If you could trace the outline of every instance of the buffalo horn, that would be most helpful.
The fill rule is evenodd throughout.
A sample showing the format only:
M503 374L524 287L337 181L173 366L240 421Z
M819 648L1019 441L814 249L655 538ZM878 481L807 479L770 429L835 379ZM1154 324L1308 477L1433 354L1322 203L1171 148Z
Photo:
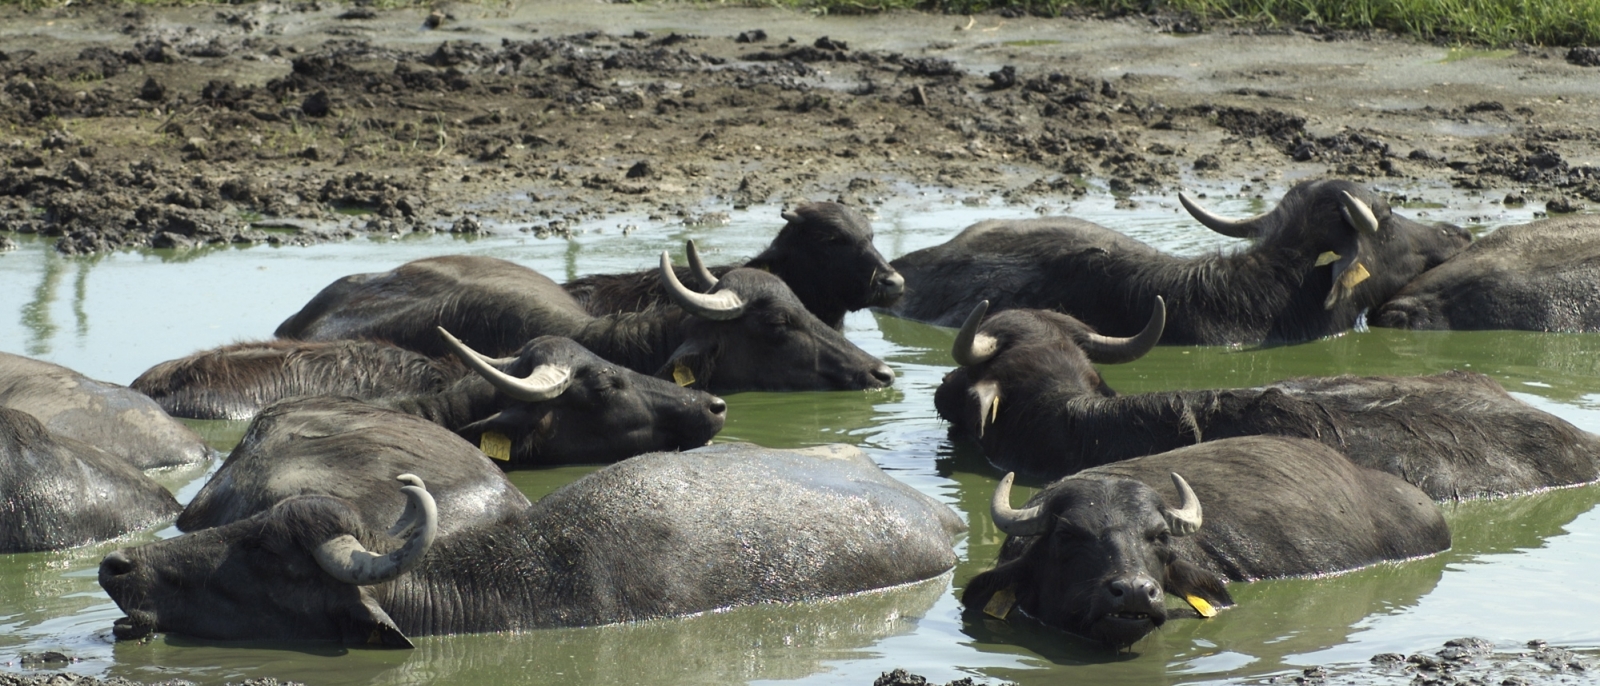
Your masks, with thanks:
M978 334L978 329L989 307L989 300L983 300L975 306L959 330L952 347L952 357L960 366L971 366L981 364L992 358L997 353L998 341L992 336Z
M1191 535L1201 527L1202 521L1202 510L1199 500L1192 489L1182 477L1176 473L1172 473L1171 478L1179 493L1181 503L1177 509L1166 508L1164 515L1172 535L1181 537Z
M1376 234L1379 229L1379 223L1369 205L1346 191L1341 191L1339 199L1341 204L1341 210L1346 222L1361 233L1366 234Z
M1149 320L1143 330L1134 336L1125 338L1110 337L1094 333L1088 334L1082 346L1090 360L1097 363L1116 364L1130 362L1138 359L1150 351L1158 342L1163 334L1166 317L1164 299L1160 296L1156 296L1154 309Z
M721 321L735 319L743 314L745 304L737 293L726 290L711 294L702 294L691 291L680 282L673 271L669 254L664 250L661 256L661 277L668 293L679 306L692 314L708 319Z
M559 396L571 384L571 370L568 366L546 364L538 366L525 378L517 378L505 373L495 366L505 362L490 359L471 349L442 327L436 327L444 339L446 344L460 359L499 391L516 400L524 402L542 402Z
M408 485L401 488L408 500L408 505L393 529L411 532L404 544L392 552L382 556L368 551L353 535L343 534L322 543L314 552L314 557L325 572L339 581L355 585L370 585L389 581L410 570L419 564L435 540L437 533L437 514L435 501L415 475L405 474L397 478Z
M1258 237L1259 231L1256 224L1268 215L1264 214L1244 220L1234 220L1217 215L1202 207L1192 198L1184 193L1179 193L1179 199L1181 204L1195 219L1208 228L1220 234L1232 237L1249 239Z
M686 250L689 266L696 277L701 283L701 293L708 292L716 286L718 280L705 266L693 240L689 238L686 242Z
M1010 492L1015 473L1008 473L997 486L991 504L991 514L996 527L1002 532L1012 536L1032 536L1044 533L1047 520L1042 515L1042 506L1035 506L1019 510L1013 509L1010 505Z

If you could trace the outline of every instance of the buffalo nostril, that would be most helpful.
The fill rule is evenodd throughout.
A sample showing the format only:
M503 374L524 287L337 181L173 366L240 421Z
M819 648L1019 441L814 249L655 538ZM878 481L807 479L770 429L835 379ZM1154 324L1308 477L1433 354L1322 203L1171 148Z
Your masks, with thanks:
M881 365L871 371L873 378L886 386L893 384L895 377L893 370L886 365Z
M719 397L713 397L708 403L708 408L711 413L714 414L720 415L725 413L727 408L726 402Z
M120 549L107 554L103 559L100 566L101 573L116 576L124 575L133 571L134 565L133 561L126 556Z
M905 281L903 276L897 272L891 272L882 276L878 280L879 287L888 292L897 293L904 290Z

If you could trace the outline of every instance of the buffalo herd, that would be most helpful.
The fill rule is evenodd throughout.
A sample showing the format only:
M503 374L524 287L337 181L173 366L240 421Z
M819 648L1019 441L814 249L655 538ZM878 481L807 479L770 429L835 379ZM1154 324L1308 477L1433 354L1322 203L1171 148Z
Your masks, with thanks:
M741 443L711 444L729 413L718 392L870 390L892 386L896 373L843 335L844 314L864 308L958 329L934 403L953 440L976 446L1002 478L989 508L993 526L1008 536L993 567L970 579L960 597L970 622L1027 617L1113 650L1129 647L1176 615L1209 617L1234 604L1229 582L1333 573L1434 554L1451 546L1438 502L1511 495L1600 481L1600 437L1515 399L1490 377L1462 370L1423 376L1294 377L1254 387L1117 394L1094 365L1133 363L1159 345L1290 345L1364 327L1600 332L1600 220L1574 216L1501 229L1478 242L1458 226L1425 224L1399 215L1378 192L1331 178L1295 184L1271 211L1248 219L1225 219L1183 194L1179 202L1199 224L1249 245L1190 259L1168 255L1106 227L1068 217L978 222L941 244L885 261L862 214L835 202L796 206L768 248L745 263L706 268L691 241L683 268L664 252L652 270L556 281L517 263L485 256L438 256L336 280L281 323L273 339L237 343L157 364L125 388L40 361L0 352L0 553L52 550L120 537L173 519L182 535L106 554L98 581L124 613L112 632L123 640L164 632L206 640L304 640L408 648L414 636L586 626L687 615L744 604L811 601L938 577L956 566L955 542L968 525L949 507L888 475L857 449L839 445L784 451ZM216 459L196 434L171 417L250 420L241 441L184 506L145 471ZM571 463L610 464L535 502L522 495L505 471ZM1010 497L1018 473L1044 487L1019 508Z

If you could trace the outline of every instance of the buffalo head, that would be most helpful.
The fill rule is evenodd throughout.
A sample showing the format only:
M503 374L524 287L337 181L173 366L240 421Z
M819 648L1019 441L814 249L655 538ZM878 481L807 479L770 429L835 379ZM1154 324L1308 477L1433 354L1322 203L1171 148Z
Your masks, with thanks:
M673 271L668 253L662 252L660 274L669 295L687 314L684 341L655 376L728 392L751 389L770 390L851 390L880 388L893 384L894 372L880 360L863 351L807 310L782 279L758 269L742 268L729 271L703 294L684 287Z
M997 487L990 509L997 528L1010 536L1003 548L998 566L973 578L962 594L967 609L1004 617L1015 607L1044 623L1118 649L1131 644L1162 625L1167 620L1166 595L1198 599L1189 601L1201 607L1233 604L1222 579L1182 559L1172 540L1195 533L1203 523L1200 501L1181 476L1171 474L1182 501L1170 508L1155 490L1137 480L1100 477L1068 477L1049 486L1018 511L1010 506L1011 473Z
M1293 262L1309 268L1331 267L1327 279L1308 280L1306 284L1327 284L1322 303L1325 311L1347 306L1357 312L1380 304L1418 274L1441 263L1471 243L1471 234L1451 224L1427 225L1394 214L1384 198L1364 187L1348 181L1328 179L1302 182L1291 188L1273 210L1249 219L1231 220L1211 213L1186 194L1180 194L1180 203L1203 225L1223 235L1256 240L1262 249L1282 251L1299 258Z
M368 531L349 502L328 496L300 496L284 500L253 517L135 548L122 548L107 555L100 564L99 584L128 616L115 622L113 632L118 639L138 638L156 630L215 640L282 639L335 640L354 645L412 647L368 589L391 581L420 564L438 533L435 504L419 478L408 474L399 476L408 505L388 535ZM397 536L404 537L389 554L372 553L364 545Z
M454 430L492 456L515 464L578 463L611 462L654 450L683 450L704 445L723 428L727 404L715 395L638 373L604 360L570 339L546 335L530 341L514 357L492 359L478 353L440 327L446 346L497 391L491 405L471 413L480 418ZM508 442L499 449L490 447L496 441Z
M895 303L905 291L905 280L873 246L873 232L867 220L851 208L832 202L817 202L800 206L781 215L788 222L765 251L748 262L745 266L772 272L784 280L803 304L831 327L839 328L846 312L871 306L886 307Z

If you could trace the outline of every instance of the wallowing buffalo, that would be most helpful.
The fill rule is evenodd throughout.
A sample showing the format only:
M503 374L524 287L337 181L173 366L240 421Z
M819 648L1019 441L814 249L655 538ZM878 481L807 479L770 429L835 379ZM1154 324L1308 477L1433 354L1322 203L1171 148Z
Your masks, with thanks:
M1412 280L1377 311L1372 323L1385 327L1434 330L1488 330L1499 329L1564 332L1600 332L1600 217L1590 215L1555 218L1498 229L1441 265Z
M79 440L54 434L30 414L0 406L0 554L60 549L112 538L148 527L177 513L179 506L170 493L126 460Z
M1267 434L1307 438L1325 443L1361 465L1398 475L1440 500L1509 494L1593 481L1600 477L1600 437L1510 397L1496 382L1484 375L1459 371L1420 377L1340 377L1290 379L1255 388L1169 391L1120 396L1107 386L1091 363L1128 361L1149 348L1150 331L1133 339L1143 346L1119 339L1085 340L1091 329L1063 314L1036 310L1007 310L983 322L984 307L980 302L963 327L951 352L961 366L947 374L934 395L938 414L952 424L952 434L977 442L993 465L1039 477L1057 477L1102 464L1223 438ZM1159 328L1160 316L1152 316L1148 327Z
M1339 180L1319 180L1294 185L1273 211L1247 220L1229 220L1208 213L1184 195L1183 204L1203 225L1227 235L1255 240L1253 246L1237 252L1186 259L1166 255L1145 244L1099 225L1071 218L984 221L969 227L945 244L911 253L891 262L907 278L907 293L890 311L902 317L948 326L957 326L978 301L988 300L996 311L1019 308L1049 309L1070 314L1102 333L1125 336L1141 329L1144 309L1157 295L1167 298L1169 319L1161 343L1183 345L1293 343L1350 330L1365 311L1377 307L1414 277L1448 258L1470 242L1470 235L1455 226L1427 226L1392 213L1383 198L1359 185Z
M1003 619L1016 609L1040 621L1115 649L1132 644L1167 620L1166 596L1187 601L1203 616L1234 603L1224 582L1331 573L1436 553L1450 547L1450 532L1437 506L1422 491L1391 475L1357 466L1332 449L1313 441L1275 437L1247 437L1216 441L1093 468L1051 483L1019 510L1010 505L1011 474L996 489L991 511L996 528L1008 535L995 568L972 578L961 598L969 612L983 611Z
M65 367L25 357L0 352L0 405L26 412L39 420L50 432L88 443L119 457L142 470L196 463L211 458L212 452L192 429L171 418L151 399L129 388L88 378Z
M455 357L447 362L382 343L368 341L272 342L237 344L157 365L134 382L134 387L148 393L172 413L195 418L249 418L275 400L292 396L344 395L427 418L463 436L508 467L614 461L653 450L686 449L703 445L722 429L727 405L716 396L632 371L601 359L569 339L546 335L529 342L514 355L501 359L486 358L441 329L435 333Z
M435 504L417 477L406 474L402 514L387 532L367 526L357 504L329 495L291 497L250 518L110 554L101 562L99 583L127 615L113 626L118 639L136 638L157 630L217 640L276 639L339 641L354 645L409 646L408 636L594 625L680 615L754 603L810 600L901 584L940 575L956 563L950 539L965 527L951 510L883 473L857 450L842 445L794 452L726 444L684 453L656 453L621 462L578 480L520 512L490 524L441 533Z
M708 271L717 279L738 266L773 272L787 284L807 310L835 329L841 328L845 313L871 306L886 307L893 304L904 292L904 280L873 246L873 232L868 221L853 209L830 201L805 204L781 215L787 222L765 251L743 264L714 267ZM671 302L656 270L624 274L592 275L572 280L563 286L593 316L636 311ZM679 280L709 287L709 282L702 281L698 270L680 267L675 270Z
M756 269L730 270L704 294L693 292L678 281L665 252L658 274L676 305L594 318L553 281L520 265L489 257L451 256L415 260L389 272L353 275L334 282L276 330L279 337L306 340L361 338L387 341L437 358L450 352L433 328L446 328L486 355L510 355L526 341L541 335L567 336L602 357L634 370L718 393L746 390L840 390L880 388L892 384L894 372L808 312L778 277Z

